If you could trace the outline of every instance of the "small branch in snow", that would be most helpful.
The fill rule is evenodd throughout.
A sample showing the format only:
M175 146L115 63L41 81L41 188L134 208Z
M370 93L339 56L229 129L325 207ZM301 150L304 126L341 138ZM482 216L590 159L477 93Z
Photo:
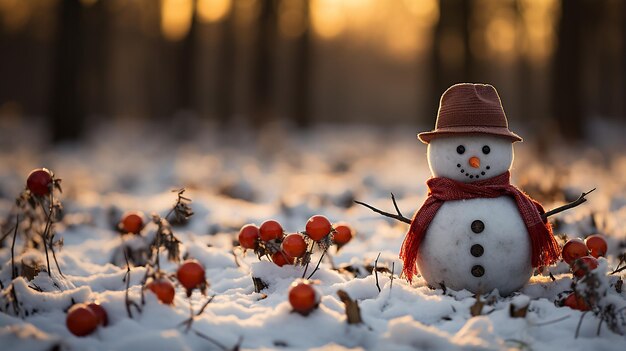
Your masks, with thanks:
M14 255L16 239L19 225L19 214L17 214L16 217L16 223L13 236L11 248L11 272L12 280L16 278L17 278L17 271L15 267Z
M391 273L390 280L390 297L391 295L391 291L393 287L394 276L395 266L395 262L392 262L392 269L390 275Z
M404 223L411 224L411 220L410 219L403 216L399 209L394 196L392 192L391 197L392 197L392 201L396 210L397 214L395 214L383 211L370 205L360 201L355 200L354 202L358 204L368 208L373 211L384 216L391 218Z
M575 339L577 339L579 335L580 328L582 324L583 319L588 312L589 311L584 311L586 312L583 312L578 323L575 334Z
M554 320L538 323L530 324L530 326L534 327L538 327L547 325L557 323L564 320L568 319L570 316L571 315L567 315L560 318Z
M181 326L186 325L185 332L186 333L190 330L193 323L195 317L200 316L204 311L208 305L212 302L215 297L215 295L213 295L209 297L209 298L203 305L196 314L195 312L194 314L191 299L189 297L190 317L182 322L177 326Z
M238 350L241 341L241 337L238 342L234 347L230 349L225 346L214 339L205 334L198 331L194 329L193 331L195 335L212 343L221 349L226 351L229 350Z
M310 246L307 252L306 252L304 256L308 258L301 278L304 279L308 270L309 265L310 261L310 255L312 254L315 241L312 241ZM271 262L271 259L270 260Z
M381 288L379 284L378 273L378 266L377 268L379 258L381 254L380 252L379 252L376 259L374 263L374 269L376 286L380 294L381 290Z
M133 306L138 310L136 311L141 312L141 309L139 305L130 299L129 294L130 285L131 271L127 253L125 248L124 250L123 250L127 268L127 272L125 274L123 279L126 283L125 300L126 308L128 316L132 319L133 318L131 310L131 306Z
M578 206L582 204L588 200L584 197L587 195L596 190L596 188L594 188L590 190L581 194L577 200L551 210L547 212L542 215L541 216L543 220L547 220L548 217L559 213Z
M615 269L615 270L608 274L612 275L616 274L624 270L626 270L626 265L620 267L622 264L626 262L626 252L624 253L623 253L619 256L620 260L617 265Z
M320 258L317 263L315 268L311 274L307 277L307 279L311 279L316 272L317 272L322 261L328 249L327 247L326 249L324 249L320 257Z

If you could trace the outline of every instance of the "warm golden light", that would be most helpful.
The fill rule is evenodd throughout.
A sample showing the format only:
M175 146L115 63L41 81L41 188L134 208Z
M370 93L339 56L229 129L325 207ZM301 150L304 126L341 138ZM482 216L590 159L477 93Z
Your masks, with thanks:
M554 49L556 37L555 27L559 17L560 7L560 2L557 0L520 0L520 10L524 31L524 36L521 48L523 54L535 63L542 63L551 55Z
M315 33L321 37L328 39L338 36L344 29L346 25L346 18L342 6L342 1L338 0L310 0L310 10L311 22Z
M31 14L31 7L29 3L21 0L0 0L0 5L1 23L0 25L10 31L15 31L24 27L29 21Z
M306 29L308 24L305 16L307 12L305 0L291 0L289 1L283 1L280 3L279 14L279 27L281 34L288 38L295 38L301 35Z
M404 4L409 11L415 16L420 25L435 25L439 18L439 5L438 0L404 0Z
M514 18L509 18L508 15L502 15L494 18L487 26L485 34L487 46L489 50L495 53L505 55L510 55L514 53L516 36L514 24Z
M217 22L225 18L228 14L232 6L232 0L198 0L197 6L198 16L201 21L210 23L213 22Z
M187 33L190 27L193 13L193 0L161 0L161 29L165 37L169 40L176 41L182 39Z

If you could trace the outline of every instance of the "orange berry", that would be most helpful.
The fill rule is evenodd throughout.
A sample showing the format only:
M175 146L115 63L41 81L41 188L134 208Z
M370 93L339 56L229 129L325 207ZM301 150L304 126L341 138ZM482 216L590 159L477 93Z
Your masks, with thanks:
M608 248L607 242L603 236L599 234L595 234L590 236L585 239L585 243L587 247L590 251L592 256L596 258L605 256Z
M332 227L330 221L324 216L319 215L315 215L310 218L307 222L305 231L308 236L315 241L321 240L327 236L332 231Z
M590 310L589 306L587 305L582 297L578 296L574 293L571 293L571 294L567 296L563 302L563 306L566 306L571 308L574 309L582 311L586 311Z
M562 252L562 256L563 260L570 265L577 259L581 257L589 255L588 249L584 242L580 239L576 238L577 239L572 239L567 242L563 247Z
M48 169L44 168L40 168L31 171L27 179L27 187L31 193L37 196L44 196L49 194L51 190L52 184L52 174Z
M337 224L335 227L335 232L333 236L333 241L337 244L341 246L345 245L346 244L352 239L354 231L353 230L349 225L345 224Z
M303 315L307 315L314 310L318 306L319 302L318 294L312 286L307 280L303 282L294 282L291 286L289 290L289 301L294 311L295 311Z
M575 260L572 265L572 269L573 273L576 277L581 278L588 272L593 270L598 267L598 263L597 259L592 256L585 256Z
M285 265L290 265L294 263L294 258L289 256L285 253L281 251L278 251L271 255L272 261L272 262L276 264L277 266L281 267Z
M121 227L124 232L138 234L142 230L144 225L143 222L143 214L140 212L127 212L123 217L121 223Z
M259 228L255 225L251 224L247 224L241 228L238 238L241 247L245 249L255 249L258 245L259 232Z
M194 260L188 260L181 265L177 271L177 278L180 283L189 291L199 286L205 282L205 269L198 261Z
M108 324L108 316L106 310L99 304L94 302L87 305L88 308L95 314L98 319L100 325L107 326Z
M291 257L302 257L305 253L307 248L306 243L302 235L298 234L291 234L286 236L281 245L282 251L286 254Z
M283 234L283 229L281 225L277 221L273 220L267 220L261 224L259 229L259 233L261 240L266 241L266 242L275 239L281 238Z
M166 304L172 304L174 300L175 294L175 288L173 283L167 279L164 278L151 281L146 287L153 292L161 303Z
M76 304L69 309L66 319L66 324L69 331L76 336L85 336L90 334L98 328L100 320L92 310L86 304Z

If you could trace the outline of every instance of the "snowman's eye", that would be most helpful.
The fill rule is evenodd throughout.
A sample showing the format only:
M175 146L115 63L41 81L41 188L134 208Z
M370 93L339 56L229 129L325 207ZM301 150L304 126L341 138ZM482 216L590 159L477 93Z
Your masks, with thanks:
M485 154L489 154L490 152L490 147L486 145L484 147L483 145L482 152Z
M463 145L459 145L456 150L458 154L463 154L465 151L465 147Z

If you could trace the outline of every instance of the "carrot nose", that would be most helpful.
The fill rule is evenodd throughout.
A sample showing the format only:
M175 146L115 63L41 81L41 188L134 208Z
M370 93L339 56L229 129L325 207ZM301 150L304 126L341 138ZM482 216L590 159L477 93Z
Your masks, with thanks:
M480 166L480 159L478 157L472 156L468 161L469 165L474 168L479 168Z

